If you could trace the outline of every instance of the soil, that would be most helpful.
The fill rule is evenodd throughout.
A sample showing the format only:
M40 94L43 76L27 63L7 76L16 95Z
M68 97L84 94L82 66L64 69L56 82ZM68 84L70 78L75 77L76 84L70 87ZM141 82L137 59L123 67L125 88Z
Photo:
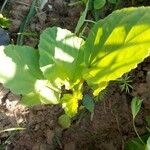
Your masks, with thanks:
M73 121L71 127L68 129L63 129L58 123L58 118L63 112L60 106L50 106L48 105L36 106L29 108L23 106L20 102L20 96L15 95L8 90L4 88L2 84L0 84L0 130L17 127L22 127L27 128L22 131L6 132L0 134L0 149L13 150L90 150L123 150L126 142L130 139L136 136L133 128L131 110L130 106L132 98L135 96L139 96L143 101L142 108L136 119L136 127L141 136L147 132L145 118L150 115L150 73L149 75L150 67L150 58L147 58L143 63L139 64L137 68L131 71L130 75L133 81L132 84L133 88L129 94L121 91L118 84L113 82L108 86L106 95L104 100L96 104L93 118L91 120L91 114L85 111L81 112ZM43 9L37 12L30 22L26 30L34 32L38 35L35 38L30 36L25 38L24 43L35 47L37 46L39 34L47 27L52 26L57 26L74 31L76 25L81 13L85 7L81 5L77 5L73 7L68 6L70 0L49 0ZM12 25L8 30L14 42L16 40L17 34L21 23L24 17L28 12L31 0L24 0L19 1L11 0L5 9L6 13L12 21ZM103 18L115 8L111 5L102 9L99 16ZM131 2L127 1L122 3L118 8L131 6ZM150 1L140 2L137 1L137 5L150 5ZM88 17L93 17L90 13Z

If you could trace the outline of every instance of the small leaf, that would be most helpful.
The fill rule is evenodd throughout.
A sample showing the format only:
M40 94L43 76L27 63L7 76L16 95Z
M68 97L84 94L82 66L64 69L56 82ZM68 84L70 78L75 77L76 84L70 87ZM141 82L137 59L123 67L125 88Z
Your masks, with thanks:
M59 124L63 127L65 128L69 128L71 124L71 119L68 115L64 114L65 115L61 115L58 119Z
M92 114L94 111L94 105L95 105L92 97L86 94L83 99L83 104Z
M105 3L106 5L106 0L94 0L94 9L102 9L100 8L104 7Z
M138 97L134 97L132 100L131 105L131 109L133 117L134 120L136 116L140 110L142 102L143 101L138 98Z

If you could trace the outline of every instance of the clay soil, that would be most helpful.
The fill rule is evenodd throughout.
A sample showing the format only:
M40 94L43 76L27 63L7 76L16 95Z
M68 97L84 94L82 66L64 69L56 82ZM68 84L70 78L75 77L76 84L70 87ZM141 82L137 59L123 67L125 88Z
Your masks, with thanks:
M8 90L4 88L2 84L0 86L0 130L9 128L20 127L27 128L23 131L18 131L2 133L0 135L0 150L77 150L123 150L126 142L136 136L132 123L131 106L130 108L131 101L134 96L139 96L143 101L142 108L136 119L135 124L140 135L147 133L146 126L146 117L150 115L150 77L148 72L150 71L150 58L147 58L143 63L139 64L137 68L131 71L129 74L131 76L133 89L129 93L121 92L119 85L115 82L110 83L107 89L107 93L103 101L97 103L95 107L95 112L92 121L90 112L84 111L80 112L78 116L73 119L71 127L68 129L63 129L58 123L58 118L63 112L60 106L51 106L47 105L37 106L30 108L24 107L20 102L20 96L15 95ZM46 27L57 26L71 30L73 33L81 13L84 9L84 5L67 6L71 2L68 0L49 0L42 10L37 12L30 22L26 30L34 32L38 35L35 37L30 36L25 38L24 43L31 46L36 47L38 43L39 35ZM12 21L12 24L8 31L13 41L15 42L20 25L24 17L28 12L31 0L18 1L16 0L10 0L4 11ZM112 5L108 5L100 11L100 17L103 18L113 11L115 7ZM137 6L146 5L150 5L149 0L141 1L135 3ZM125 1L117 8L120 8L132 6L130 1ZM88 17L91 19L93 17L91 12Z

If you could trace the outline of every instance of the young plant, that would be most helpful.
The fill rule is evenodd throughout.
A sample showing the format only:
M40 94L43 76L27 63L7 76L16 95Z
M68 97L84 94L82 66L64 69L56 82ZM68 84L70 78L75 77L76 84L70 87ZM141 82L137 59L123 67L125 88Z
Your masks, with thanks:
M1 14L0 15L0 27L4 28L8 28L10 26L11 22L10 20L5 17Z
M142 99L141 101L138 97L134 97L132 100L131 104L131 108L133 119L132 118L133 122L133 125L135 132L137 136L137 137L130 140L125 144L125 150L135 150L133 149L140 150L149 150L150 148L150 135L149 133L144 135L145 136L140 136L137 131L135 124L135 118L140 110L141 109ZM148 122L147 122L149 126L149 119L150 118L145 119L148 121Z
M107 87L109 81L115 80L119 78L124 74L136 67L138 63L142 62L144 58L148 57L150 53L150 7L141 7L139 8L126 8L121 10L115 11L104 19L97 22L91 30L86 41L78 37L74 34L67 30L56 27L48 28L41 34L38 50L27 46L20 46L16 45L2 46L0 48L0 81L6 87L16 94L22 94L22 102L27 105L31 106L39 104L61 104L68 118L75 116L78 111L79 101L83 99L82 89L83 83L86 82L93 92L93 96L97 96L101 91Z
M121 89L121 91L126 91L124 92L128 93L131 91L129 90L133 88L131 84L132 82L131 77L126 74L121 77L122 78L117 79L118 82Z
M132 100L131 104L131 108L133 119L132 118L133 122L133 125L135 132L142 144L144 144L143 140L142 140L137 131L135 124L135 118L140 110L141 108L142 102L143 101L138 98L139 97L134 97Z

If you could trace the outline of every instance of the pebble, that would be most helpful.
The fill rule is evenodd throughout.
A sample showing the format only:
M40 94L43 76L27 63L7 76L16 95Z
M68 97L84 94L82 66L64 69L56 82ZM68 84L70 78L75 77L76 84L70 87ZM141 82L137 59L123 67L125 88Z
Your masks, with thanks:
M0 46L3 45L8 45L10 41L10 39L7 31L6 31L0 27Z

